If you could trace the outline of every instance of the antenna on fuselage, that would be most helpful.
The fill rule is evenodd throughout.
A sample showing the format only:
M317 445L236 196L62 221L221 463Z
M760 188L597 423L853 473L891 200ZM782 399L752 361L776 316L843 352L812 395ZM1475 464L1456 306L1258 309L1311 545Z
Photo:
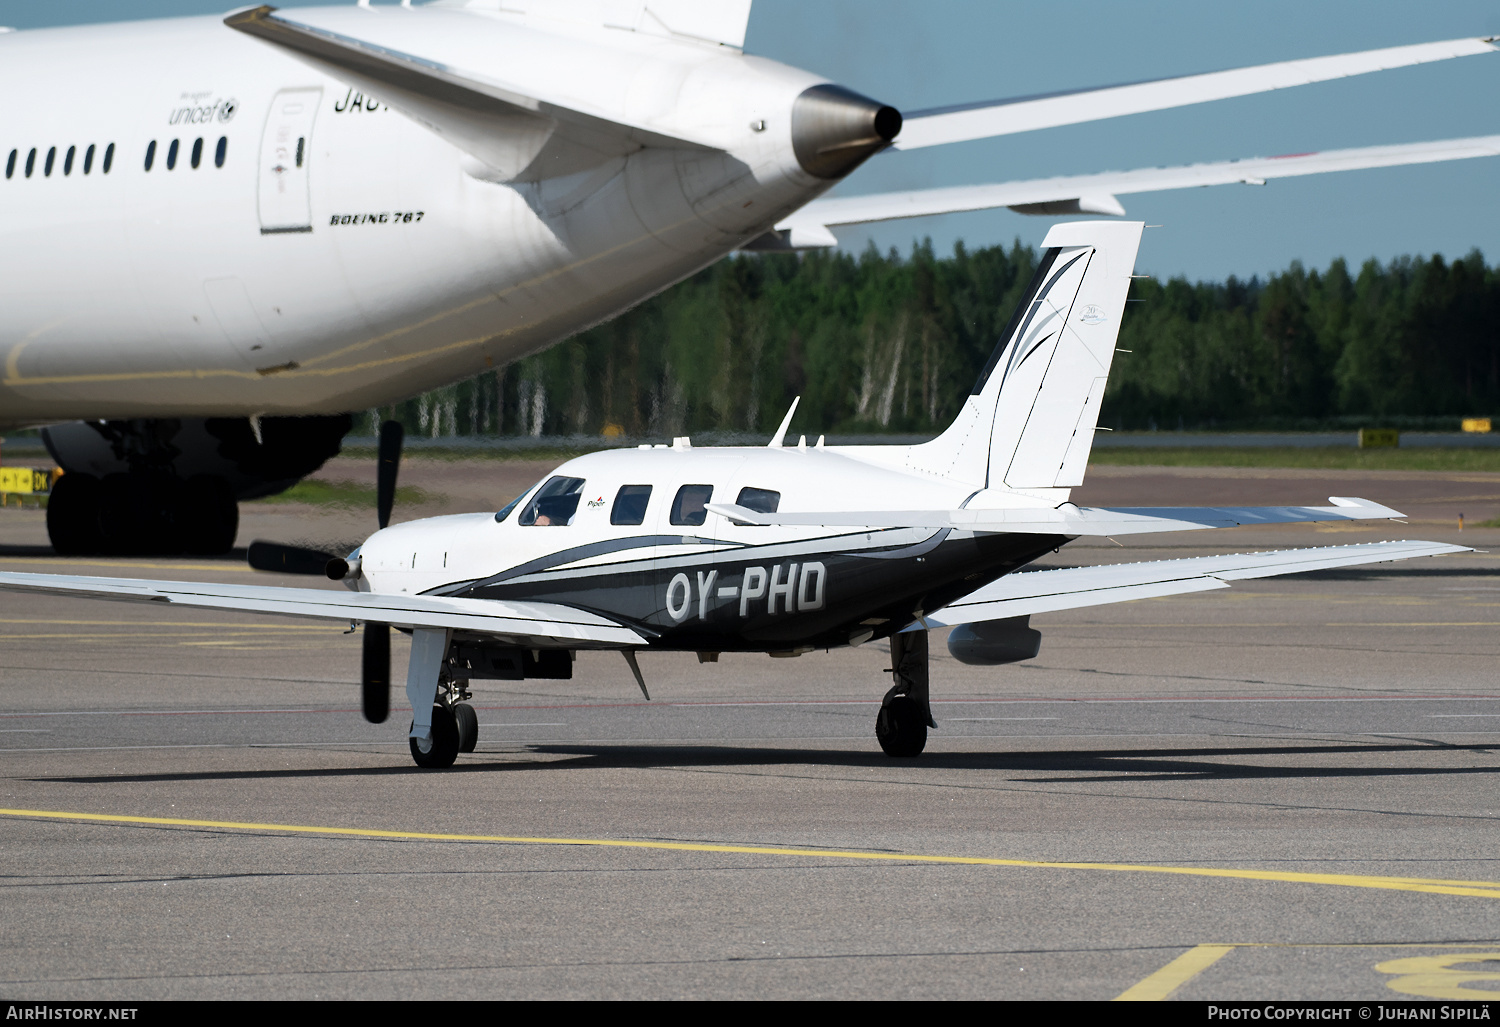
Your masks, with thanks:
M793 400L788 411L774 436L768 444L768 448L781 448L793 417L800 401L800 395Z

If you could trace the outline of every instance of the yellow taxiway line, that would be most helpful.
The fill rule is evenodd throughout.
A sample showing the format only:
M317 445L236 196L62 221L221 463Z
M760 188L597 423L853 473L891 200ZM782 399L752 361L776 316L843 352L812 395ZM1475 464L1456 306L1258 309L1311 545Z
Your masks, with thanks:
M1500 899L1500 882L1474 881L1263 870L1118 863L1066 862L827 849L612 839L462 834L156 817L41 810L0 808L0 816L21 818L250 831L382 839L501 844L569 846L716 853L891 862L1152 873L1184 876L1300 883Z

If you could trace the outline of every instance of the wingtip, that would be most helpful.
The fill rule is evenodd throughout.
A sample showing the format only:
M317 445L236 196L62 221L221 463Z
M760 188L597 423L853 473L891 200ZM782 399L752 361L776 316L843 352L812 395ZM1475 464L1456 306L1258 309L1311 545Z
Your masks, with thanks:
M223 19L223 23L232 28L237 28L265 20L276 11L276 7L266 4L238 8L228 13Z

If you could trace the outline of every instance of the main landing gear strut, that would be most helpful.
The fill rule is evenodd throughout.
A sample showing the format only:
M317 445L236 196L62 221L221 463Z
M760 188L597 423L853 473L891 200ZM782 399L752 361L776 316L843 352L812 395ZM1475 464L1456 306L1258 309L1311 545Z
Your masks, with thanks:
M894 684L886 694L876 722L876 736L885 754L894 757L915 757L925 749L928 727L937 728L931 713L929 698L929 660L928 631L922 630L895 634L890 639Z
M409 745L413 760L420 767L431 769L447 768L454 763L458 754L474 752L477 744L478 732L477 714L467 700L471 698L466 681L454 680L448 672L446 661L450 638L449 631L417 628L414 633L408 670L407 695L414 711L428 711L426 717L416 712L409 733Z

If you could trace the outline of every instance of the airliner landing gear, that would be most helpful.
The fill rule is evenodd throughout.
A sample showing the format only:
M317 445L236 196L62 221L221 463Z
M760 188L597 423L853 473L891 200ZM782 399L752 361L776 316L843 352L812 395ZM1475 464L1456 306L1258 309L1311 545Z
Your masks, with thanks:
M895 681L886 695L876 723L876 736L884 752L891 757L915 757L925 749L928 728L937 726L931 715L928 692L928 632L924 630L891 635L892 671Z

